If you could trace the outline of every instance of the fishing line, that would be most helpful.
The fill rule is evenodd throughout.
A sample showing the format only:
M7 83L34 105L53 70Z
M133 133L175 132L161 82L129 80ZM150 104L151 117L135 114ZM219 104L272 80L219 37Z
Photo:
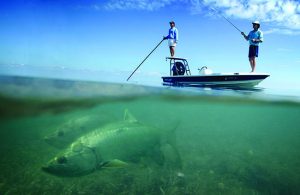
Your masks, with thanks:
M222 17L223 18L237 30L242 33L242 31L237 27L227 18L222 14L214 8L210 7L212 6L205 5L201 0L200 2L204 7L208 7L211 11L212 10L215 15L218 15Z
M216 14L221 16L229 23L237 30L240 32L243 32L238 28L228 19L223 15L216 10L216 9L209 7L213 12L214 10L214 14L215 12Z

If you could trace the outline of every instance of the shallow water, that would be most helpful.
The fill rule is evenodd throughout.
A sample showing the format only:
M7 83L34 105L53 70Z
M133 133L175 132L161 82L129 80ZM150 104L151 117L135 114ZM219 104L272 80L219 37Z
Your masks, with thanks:
M1 77L0 128L0 166L1 170L0 181L0 194L300 194L300 121L300 105L298 101L283 100L279 97L262 97L252 92L243 92L236 95L213 90L197 92L189 89L166 89L127 85L89 82L83 82L15 77ZM63 124L73 118L91 115L99 115L99 126L122 120L125 109L130 111L141 123L156 127L162 130L174 129L169 134L175 137L175 146L180 155L182 167L180 171L171 164L166 167L151 161L147 162L142 160L135 162L129 162L129 167L118 169L103 169L84 176L76 177L59 177L43 172L40 168L62 150L54 147L45 142L44 137L52 133Z

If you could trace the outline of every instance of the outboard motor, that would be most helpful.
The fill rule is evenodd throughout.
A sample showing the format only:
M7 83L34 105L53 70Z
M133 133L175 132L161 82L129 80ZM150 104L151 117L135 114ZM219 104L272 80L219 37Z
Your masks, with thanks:
M213 73L211 69L209 69L205 66L204 65L201 69L197 69L199 70L199 74L202 75L209 75Z
M184 75L186 71L186 68L182 62L175 62L175 63L172 68L173 76L182 75Z

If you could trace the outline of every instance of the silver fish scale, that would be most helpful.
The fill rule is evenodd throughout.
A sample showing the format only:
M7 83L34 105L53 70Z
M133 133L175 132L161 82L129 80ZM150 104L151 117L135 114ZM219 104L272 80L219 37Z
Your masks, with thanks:
M102 160L109 160L117 158L123 158L119 160L125 159L129 156L138 153L140 153L148 148L152 147L155 144L159 143L159 137L158 139L159 131L155 128L149 127L138 123L122 122L124 123L117 124L114 129L112 124L109 129L100 128L78 139L74 144L78 143L83 145L87 147L95 148L99 156L101 156Z

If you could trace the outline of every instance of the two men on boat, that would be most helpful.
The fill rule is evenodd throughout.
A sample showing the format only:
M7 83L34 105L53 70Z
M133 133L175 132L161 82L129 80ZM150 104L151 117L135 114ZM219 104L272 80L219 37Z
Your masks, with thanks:
M251 72L253 72L255 71L256 63L256 57L258 57L259 45L262 41L263 43L263 35L262 31L259 30L260 26L260 25L259 21L255 21L251 24L253 24L253 30L248 33L250 34L247 35L243 32L241 32L241 33L248 42L249 40L249 53L248 55L251 68Z
M163 40L168 39L168 44L170 49L170 53L171 57L174 57L175 53L175 48L178 41L178 31L176 27L175 28L175 23L176 22L173 21L169 22L170 26L170 27L168 36L165 36Z
M249 40L249 51L248 55L251 68L251 72L254 72L256 67L256 57L258 57L259 45L259 44L263 42L263 34L261 30L259 30L260 26L260 25L259 21L255 21L251 24L253 24L253 30L249 32L247 36L244 32L240 32L248 42ZM170 23L169 21L170 27L168 36L163 37L164 40L168 38L168 43L171 57L175 57L175 48L178 41L178 30L175 26L175 22L171 21Z

